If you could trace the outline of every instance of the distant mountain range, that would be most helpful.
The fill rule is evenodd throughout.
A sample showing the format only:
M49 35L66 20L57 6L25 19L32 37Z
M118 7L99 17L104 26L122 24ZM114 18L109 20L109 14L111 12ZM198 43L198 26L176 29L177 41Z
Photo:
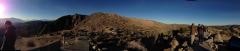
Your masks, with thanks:
M26 21L16 18L2 18L1 20L0 18L1 22L5 22L7 20L12 21L14 23L22 23Z
M26 21L16 18L1 18L0 21L0 28L2 28L7 20L12 22L13 24L14 25L18 27L19 26Z

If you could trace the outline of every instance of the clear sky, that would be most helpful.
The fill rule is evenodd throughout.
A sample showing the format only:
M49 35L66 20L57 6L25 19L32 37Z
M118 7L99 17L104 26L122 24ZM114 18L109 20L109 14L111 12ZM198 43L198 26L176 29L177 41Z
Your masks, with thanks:
M107 12L116 13L123 16L133 17L138 18L142 18L146 19L153 20L165 23L176 23L189 24L193 22L197 24L199 23L203 24L214 25L235 24L240 24L240 0L197 0L193 1L183 0L0 0L1 5L3 5L5 9L4 10L4 16L7 17L14 17L27 20L36 19L56 19L60 17L60 16L77 13L84 14L90 14L96 12Z

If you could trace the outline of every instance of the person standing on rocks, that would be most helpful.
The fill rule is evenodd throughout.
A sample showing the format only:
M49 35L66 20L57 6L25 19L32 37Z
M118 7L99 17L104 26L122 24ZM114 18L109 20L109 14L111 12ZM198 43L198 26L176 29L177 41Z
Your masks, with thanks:
M5 29L6 27L5 32L2 45L1 48L1 50L15 50L15 43L17 35L16 34L16 28L13 26L11 21L6 21L5 24Z
M194 23L193 22L190 28L191 29L190 34L191 35L190 40L191 38L190 42L190 45L193 45L195 39L196 31Z
M205 27L206 26L202 25L199 24L197 29L198 33L198 37L199 39L198 44L202 44L203 42L204 37L204 33L206 30L205 31Z

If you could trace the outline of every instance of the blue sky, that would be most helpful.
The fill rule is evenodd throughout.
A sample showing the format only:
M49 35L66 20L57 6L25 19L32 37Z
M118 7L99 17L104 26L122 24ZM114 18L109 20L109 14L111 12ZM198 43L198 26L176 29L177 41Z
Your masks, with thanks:
M116 13L123 16L133 17L137 18L141 18L158 21L160 22L167 23L191 24L193 22L197 24L199 23L204 24L211 25L215 25L236 24L240 24L240 0L198 0L194 1L180 0L6 0L5 4L7 7L7 11L5 15L8 17L14 17L27 20L36 19L56 19L60 17L65 15L77 13L84 14L90 14L96 12L107 12Z

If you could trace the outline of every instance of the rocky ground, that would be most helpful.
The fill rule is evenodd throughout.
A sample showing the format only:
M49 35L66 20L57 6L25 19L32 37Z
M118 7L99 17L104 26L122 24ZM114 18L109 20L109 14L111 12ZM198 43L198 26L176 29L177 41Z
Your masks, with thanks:
M195 45L189 45L188 40L189 42L189 38L188 35L186 35L179 33L176 35L165 35L161 34L155 35L151 35L151 32L143 32L139 31L139 32L131 30L128 30L116 28L111 28L111 29L103 31L104 32L93 32L83 31L79 34L78 34L75 32L69 30L67 31L62 31L60 32L65 32L61 35L66 38L65 39L61 41L64 41L62 50L71 51L80 51L78 50L87 51L158 51L156 50L165 51L171 51L175 50L180 51L230 51L228 45L227 45L229 41L231 39L230 35L228 38L226 35L222 34L215 34L205 33L205 41L201 44L198 45L197 42L198 38L196 37L195 41L196 39ZM148 33L150 34L145 34L143 33Z

